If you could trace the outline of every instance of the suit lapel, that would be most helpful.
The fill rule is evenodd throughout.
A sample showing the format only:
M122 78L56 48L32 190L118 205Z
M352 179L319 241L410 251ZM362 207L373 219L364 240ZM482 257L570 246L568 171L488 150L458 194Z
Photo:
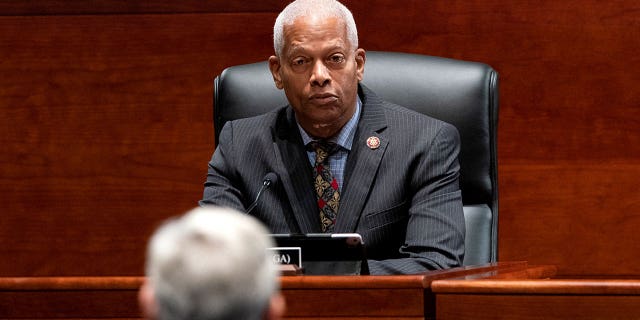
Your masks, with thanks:
M300 230L290 230L294 232L298 231L302 233L317 233L321 232L318 210L313 190L311 174L312 170L297 127L293 115L292 109L289 107L277 120L274 144L276 159L278 166L278 174L281 179L296 220Z
M364 86L360 85L360 96L363 102L362 112L350 154L347 161L338 217L335 232L354 232L357 226L365 204L370 192L380 164L389 141L384 132L387 125L381 100ZM292 227L290 232L313 233L321 233L318 209L313 189L313 183L311 177L312 168L308 159L290 106L279 116L275 127L274 144L277 166L277 174L281 179L299 229L294 231ZM369 137L377 137L380 142L379 148L371 148L366 145Z
M361 98L363 102L362 112L358 127L346 165L343 190L341 197L335 232L354 232L357 226L365 204L378 171L379 166L389 142L384 133L387 124L381 100L365 87L361 85ZM366 140L374 136L380 142L378 147L369 147Z

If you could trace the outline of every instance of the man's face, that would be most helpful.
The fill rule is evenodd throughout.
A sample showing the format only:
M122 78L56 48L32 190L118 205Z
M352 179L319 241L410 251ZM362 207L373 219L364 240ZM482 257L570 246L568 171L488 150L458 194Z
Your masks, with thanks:
M285 26L284 31L285 44L281 57L269 57L270 67L276 86L284 90L289 102L295 111L298 122L312 136L326 138L335 135L354 114L357 95L357 84L363 77L365 58L365 53L363 49L352 48L347 39L345 25L337 19L320 19L313 17L305 17L297 20L291 25Z

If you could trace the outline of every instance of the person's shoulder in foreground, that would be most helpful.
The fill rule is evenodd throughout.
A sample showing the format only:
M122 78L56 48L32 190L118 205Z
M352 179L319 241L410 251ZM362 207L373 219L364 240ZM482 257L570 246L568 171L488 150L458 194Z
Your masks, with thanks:
M140 289L139 300L146 318L161 320L218 319L280 319L284 311L284 300L279 291L279 271L268 255L267 248L272 247L273 243L264 226L254 218L231 209L210 206L206 208L197 208L178 218L169 220L155 231L149 243L146 264L146 281Z

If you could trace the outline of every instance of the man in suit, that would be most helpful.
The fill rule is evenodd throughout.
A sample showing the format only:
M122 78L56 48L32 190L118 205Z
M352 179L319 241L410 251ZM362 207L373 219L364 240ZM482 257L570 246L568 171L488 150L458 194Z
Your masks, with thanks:
M274 26L274 56L269 57L269 65L276 87L283 90L290 104L269 114L228 122L220 133L219 144L209 164L209 170L201 205L218 204L246 210L260 189L263 177L270 172L275 173L279 181L264 193L251 213L262 221L275 233L357 232L362 235L366 246L370 272L374 274L406 274L460 266L464 255L464 218L459 187L459 135L453 126L381 100L370 90L361 84L366 60L365 50L359 48L356 26L350 11L336 0L298 0L287 6L279 15Z

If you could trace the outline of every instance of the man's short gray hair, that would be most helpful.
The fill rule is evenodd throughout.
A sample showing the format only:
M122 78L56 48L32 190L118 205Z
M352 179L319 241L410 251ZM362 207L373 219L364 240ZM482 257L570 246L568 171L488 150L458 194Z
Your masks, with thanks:
M335 0L296 0L283 9L276 19L274 26L274 49L277 56L282 57L284 46L284 27L293 24L298 18L312 16L318 16L322 18L336 18L345 23L347 34L347 39L354 50L358 48L358 35L355 21L351 12L342 4Z
M271 297L279 288L278 271L267 252L267 247L273 247L273 242L264 226L253 217L225 208L208 207L194 209L180 218L169 221L159 228L151 239L148 250L146 272L154 292L158 318L165 320L208 319L260 319L268 306Z

